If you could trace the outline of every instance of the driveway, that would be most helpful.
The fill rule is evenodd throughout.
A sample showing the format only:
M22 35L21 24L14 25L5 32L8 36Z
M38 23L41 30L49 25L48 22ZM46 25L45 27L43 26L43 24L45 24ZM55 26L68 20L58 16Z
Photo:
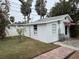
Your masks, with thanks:
M67 40L61 43L63 43L74 47L79 48L79 39L69 39L71 40Z
M75 53L71 55L68 59L79 59L79 51L76 51Z
M76 50L79 50L79 39L75 39L71 38L72 39L66 40L62 42L58 41L60 42L55 42L54 44L60 45L66 47Z
M55 49L48 52L47 53L40 55L32 59L79 59L79 51L78 51L79 50L79 40L78 39L70 39L62 42L59 41L59 42L56 42L54 44L61 45L61 47ZM67 57L67 56L69 56ZM76 52L75 51L76 51ZM74 52L75 52L75 53Z
M68 56L74 52L75 50L68 48L64 47L61 47L57 48L48 52L38 56L32 59L66 59L67 57Z

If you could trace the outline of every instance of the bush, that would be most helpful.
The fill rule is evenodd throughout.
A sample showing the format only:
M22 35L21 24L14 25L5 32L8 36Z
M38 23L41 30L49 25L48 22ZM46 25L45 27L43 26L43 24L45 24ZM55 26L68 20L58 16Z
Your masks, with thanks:
M25 29L23 28L18 28L17 31L20 42L21 40L24 35L24 33Z

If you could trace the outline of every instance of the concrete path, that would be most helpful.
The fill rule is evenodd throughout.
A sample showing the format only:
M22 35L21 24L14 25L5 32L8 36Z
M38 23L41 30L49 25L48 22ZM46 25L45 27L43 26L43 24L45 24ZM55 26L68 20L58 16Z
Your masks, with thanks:
M64 47L60 47L58 48L57 48L53 50L41 55L34 58L32 59L63 59L75 51L75 50L68 48Z
M65 47L76 50L79 50L79 48L75 46L66 44L66 43L61 42L57 42L53 44L59 45L63 47ZM76 43L75 42L75 44L76 44Z
M68 59L79 59L79 51L76 51L75 53L71 55Z

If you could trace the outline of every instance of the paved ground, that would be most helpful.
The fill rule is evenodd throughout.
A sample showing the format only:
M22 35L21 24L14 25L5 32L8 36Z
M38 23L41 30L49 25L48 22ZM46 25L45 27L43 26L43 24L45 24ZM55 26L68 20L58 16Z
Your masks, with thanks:
M60 47L58 48L57 48L53 50L41 55L34 58L32 59L63 59L75 51L75 50L68 48L64 47Z
M67 59L79 59L79 51L76 52Z
M79 39L69 39L71 40L67 40L63 42L63 43L74 47L79 48Z
M79 39L69 39L71 40L67 40L63 42L55 42L55 44L63 46L63 47L67 47L75 50L79 50Z
M71 40L67 40L63 42L55 42L54 44L60 45L63 46L53 50L41 55L34 58L35 59L63 59L67 56L69 55L76 50L78 50L67 59L79 59L79 39L69 39Z
M54 44L60 45L64 47L70 48L78 51L75 52L75 53L71 55L68 59L79 59L79 39L69 39L71 40L67 40L63 42L57 42Z

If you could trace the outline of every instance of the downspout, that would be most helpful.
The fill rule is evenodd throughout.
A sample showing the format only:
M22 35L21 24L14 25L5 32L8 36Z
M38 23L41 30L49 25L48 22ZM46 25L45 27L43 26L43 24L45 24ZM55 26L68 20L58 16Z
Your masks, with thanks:
M60 21L58 19L58 35L60 41Z

